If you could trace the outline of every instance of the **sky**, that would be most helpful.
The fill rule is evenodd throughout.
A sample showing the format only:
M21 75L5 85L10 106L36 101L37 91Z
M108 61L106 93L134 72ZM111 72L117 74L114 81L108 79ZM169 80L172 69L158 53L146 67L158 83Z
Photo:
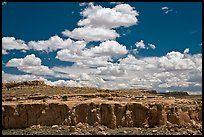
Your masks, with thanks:
M191 94L202 94L202 2L96 2L89 2L85 3L81 2L2 2L2 81L17 81L44 80L47 84L59 86L76 87L94 87L108 89L118 89L141 88L157 90L158 92L179 91L186 91Z

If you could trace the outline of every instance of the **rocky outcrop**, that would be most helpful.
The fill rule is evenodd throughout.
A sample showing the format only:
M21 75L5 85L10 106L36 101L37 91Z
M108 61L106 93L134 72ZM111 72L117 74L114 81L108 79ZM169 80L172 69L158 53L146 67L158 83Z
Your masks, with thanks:
M192 121L197 122L201 122L202 120L202 107L188 107L182 108L176 107L173 107L169 108L169 109L167 113L167 120L172 123L174 124L181 125L192 124Z
M198 123L202 121L202 108L198 106L194 107L190 106L183 107L177 106L165 106L164 104L160 103L143 104L136 102L123 103L117 102L83 102L76 104L72 107L70 107L70 101L66 101L64 102L44 102L46 103L39 102L35 102L15 104L9 104L3 103L2 108L2 125L4 129L15 128L24 128L36 125L50 126L55 125L67 125L74 126L80 123L87 123L91 125L101 124L113 129L119 127L145 127L143 126L151 127L160 126L169 123L180 125L184 125L188 124L192 125Z
M148 119L148 123L150 127L159 126L160 126L166 123L167 119L167 117L166 113L164 109L164 106L161 104L150 104L149 107L149 111L148 116L149 114Z
M5 89L18 88L26 86L28 87L33 86L47 86L44 81L38 80L33 80L35 81L31 81L19 82L2 82L2 89Z
M52 126L50 125L62 124L67 117L69 113L69 109L67 105L63 104L53 103L48 104L35 103L31 104L19 104L15 106L16 105L4 105L2 109L2 123L4 128L24 128L29 127L33 125L39 125L37 124L43 125Z

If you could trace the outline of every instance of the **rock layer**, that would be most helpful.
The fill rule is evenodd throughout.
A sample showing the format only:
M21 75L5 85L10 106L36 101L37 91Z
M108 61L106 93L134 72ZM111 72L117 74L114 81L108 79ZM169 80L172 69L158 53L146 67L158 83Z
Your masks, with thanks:
M15 103L11 104L5 103L2 104L2 123L3 129L18 128L24 128L36 125L50 126L55 125L70 125L74 126L80 123L87 123L90 125L101 124L113 129L119 127L151 127L160 126L168 123L180 125L192 125L197 123L201 123L202 119L202 107L198 105L190 106L182 106L166 105L162 103L157 103L143 104L139 102L112 102L114 101L99 102L93 101L76 103L73 105L69 105L72 103L69 101L59 101L57 102L33 102Z
M44 81L38 80L33 80L35 81L31 81L19 82L2 82L2 89L7 89L16 88L25 87L25 86L29 87L33 86L31 87L38 86L47 86Z

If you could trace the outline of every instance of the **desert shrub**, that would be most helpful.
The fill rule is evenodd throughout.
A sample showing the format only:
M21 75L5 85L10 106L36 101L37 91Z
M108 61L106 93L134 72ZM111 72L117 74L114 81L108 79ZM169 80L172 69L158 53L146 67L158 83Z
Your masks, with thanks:
M62 99L63 101L67 101L68 97L69 96L62 96Z

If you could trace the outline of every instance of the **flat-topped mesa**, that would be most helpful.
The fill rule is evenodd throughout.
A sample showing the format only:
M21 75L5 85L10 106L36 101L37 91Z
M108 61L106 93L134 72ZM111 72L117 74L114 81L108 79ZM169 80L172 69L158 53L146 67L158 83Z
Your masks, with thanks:
M155 90L150 90L144 89L140 92L144 93L157 94L157 91Z
M174 92L170 92L166 93L166 95L179 96L188 96L190 95L186 92L178 91L172 91Z
M44 81L40 80L33 80L35 81L31 81L19 82L2 82L2 89L8 89L17 87L28 86L47 86Z

